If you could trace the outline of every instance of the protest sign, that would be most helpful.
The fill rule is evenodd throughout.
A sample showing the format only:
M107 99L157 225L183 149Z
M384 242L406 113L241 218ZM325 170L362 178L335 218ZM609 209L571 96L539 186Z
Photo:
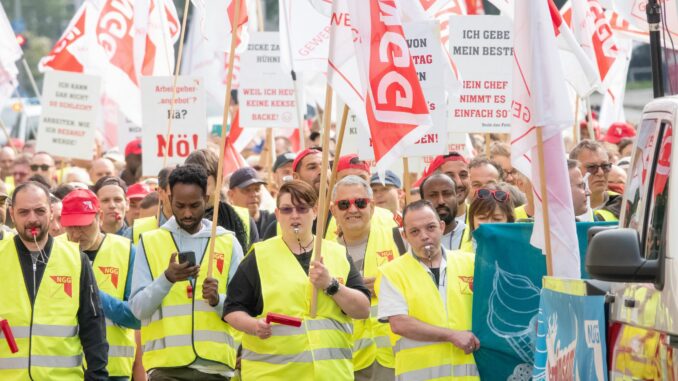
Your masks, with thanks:
M533 375L533 380L539 381L554 380L586 380L607 381L607 376L605 333L605 305L604 296L573 295L547 289L545 285L541 292Z
M451 101L451 114L453 130L458 132L493 133L506 133L510 132L511 115L510 108L512 96L511 86L513 69L512 19L501 16L452 16L450 20L450 48L451 56L462 76L462 87L459 94Z
M444 67L443 54L439 40L440 31L437 21L426 21L402 24L405 36L421 87L427 102L433 123L433 127L421 138L411 146L405 149L404 157L415 157L429 155L436 155L445 153L447 133L445 98Z
M45 75L43 88L42 111L37 138L36 149L57 156L87 160L93 159L94 137L100 104L101 79L99 77L68 72L56 71L47 71Z
M251 34L247 49L241 56L241 67L247 69L241 71L240 78L239 98L240 112L240 123L243 128L298 128L296 105L293 81L290 74L283 71L280 61L280 53L279 34L275 32L259 32Z
M542 277L546 275L546 264L545 257L540 250L530 245L533 223L513 223L511 224L483 224L472 234L477 243L474 278L473 331L482 344L480 348L474 355L479 371L481 379L521 381L532 380L534 353ZM577 223L578 244L581 258L585 257L588 240L587 231L591 226L610 226L610 223ZM582 278L587 276L582 259L581 264Z
M207 129L205 94L203 81L194 77L184 76L178 76L177 81L174 108L171 109L174 77L169 76L141 77L142 102L142 146L144 150L142 157L142 171L144 176L155 176L164 166L174 164L181 164L192 151L206 147ZM171 118L171 130L168 135L168 123Z

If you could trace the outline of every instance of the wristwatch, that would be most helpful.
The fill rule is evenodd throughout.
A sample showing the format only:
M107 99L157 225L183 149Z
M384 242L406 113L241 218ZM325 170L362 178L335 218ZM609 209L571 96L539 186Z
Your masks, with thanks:
M336 278L332 278L332 279L329 286L324 290L325 295L331 296L335 295L339 290L339 283L337 279Z

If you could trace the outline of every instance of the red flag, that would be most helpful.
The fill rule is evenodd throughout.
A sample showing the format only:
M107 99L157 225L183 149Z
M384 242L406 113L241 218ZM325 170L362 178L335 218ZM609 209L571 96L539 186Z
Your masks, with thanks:
M78 47L83 45L77 41L83 39L85 33L87 13L90 7L88 2L84 2L78 10L62 35L47 56L43 57L38 64L41 71L48 69L83 73L84 69L82 59L78 54Z
M481 15L485 14L484 6L482 0L465 0L467 12L468 15Z
M401 157L405 147L412 144L426 133L432 124L427 105L407 45L395 0L348 0L348 4L352 23L357 36L354 40L355 49L361 80L365 85L365 106L368 123L373 141L373 147L379 171L385 171L393 162Z
M231 139L227 137L225 144L224 158L223 169L223 175L225 176L229 175L238 169L248 166L246 162L242 156L232 143Z
M231 0L229 6L228 4L227 11L229 20L231 27L235 24L235 11L236 1L240 1L240 5L238 21L236 26L239 27L243 26L248 20L247 4L245 0Z

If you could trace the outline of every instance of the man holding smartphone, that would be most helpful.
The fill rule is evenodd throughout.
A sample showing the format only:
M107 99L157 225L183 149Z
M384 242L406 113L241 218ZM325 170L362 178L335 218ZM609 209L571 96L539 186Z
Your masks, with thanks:
M237 343L233 339L231 328L220 319L227 286L243 256L242 248L234 234L220 227L217 228L212 276L208 278L208 248L211 230L211 221L203 219L207 205L207 172L203 167L190 164L178 167L172 171L169 180L173 216L160 228L142 234L138 245L132 284L131 305L132 311L142 322L143 363L149 374L149 380L228 380L234 373Z

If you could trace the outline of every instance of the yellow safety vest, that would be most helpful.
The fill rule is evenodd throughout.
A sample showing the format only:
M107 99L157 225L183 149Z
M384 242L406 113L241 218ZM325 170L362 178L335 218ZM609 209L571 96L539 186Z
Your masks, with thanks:
M99 290L121 301L124 300L124 293L131 263L131 243L129 239L113 234L106 234L94 261L92 267ZM109 345L108 364L107 368L111 377L118 376L131 377L136 347L134 330L116 325L106 317L106 334Z
M83 351L78 333L77 313L79 308L80 294L81 258L77 244L59 240L53 240L51 252L33 306L26 289L17 251L13 240L1 240L0 245L0 255L3 271L0 286L3 290L2 303L0 303L0 316L8 321L11 326L19 351L13 355L0 332L0 379L4 381L11 380L81 380L85 377L82 365Z
M158 228L158 222L155 216L149 216L151 217L139 218L134 220L132 230L132 236L134 245L138 244L141 234Z
M514 207L514 212L515 220L528 219L530 218L527 213L525 207L525 205L522 205L515 208Z
M380 323L377 318L378 314L378 302L377 295L372 295L370 319L353 319L354 330L353 335L353 360L354 370L358 371L366 368L373 364L376 359L383 367L395 368L395 360L391 344L392 331L389 324ZM393 239L392 229L379 226L373 226L370 232L365 253L363 272L364 277L378 277L378 268L401 255Z
M10 175L10 176L5 177L4 182L6 186L6 188L7 194L11 196L12 195L15 188L14 177Z
M446 276L447 282L446 308L441 298L437 287L423 267L411 253L406 254L380 268L380 276L375 287L378 288L382 277L388 278L389 283L405 298L410 316L429 325L455 330L471 330L474 265L474 254L446 250L447 262ZM460 349L448 342L422 342L402 337L394 344L396 381L451 380L479 380L478 371L472 354L467 355Z
M220 314L202 298L202 287L207 275L208 265L207 251L203 255L199 274L193 285L193 294L190 298L187 291L188 281L175 282L163 300L161 305L151 318L142 321L141 335L143 348L143 362L146 369L187 366L199 358L224 364L231 368L235 367L237 344L234 339L229 325L222 321ZM143 234L141 240L153 280L162 276L168 265L172 253L179 251L170 232L164 229L157 229ZM218 290L219 294L226 294L234 237L230 234L223 234L216 238L212 276L218 280L219 284Z
M272 325L272 337L265 340L245 333L242 340L241 377L243 381L314 380L323 380L334 381L354 379L352 360L351 342L352 322L333 300L320 290L317 301L317 313L315 318L309 317L312 288L307 275L281 237L275 237L254 245L255 257L261 282L261 291L263 299L263 312L258 318L263 318L270 312L279 313L303 319L302 326L297 328L283 325ZM322 245L323 262L332 276L338 279L340 283L345 284L350 268L345 252L345 248L334 242L323 240Z
M250 219L249 210L246 208L236 206L231 204L231 205L242 222L244 226L247 238L247 245L242 250L246 250L252 243L252 239L250 233Z
M616 222L620 220L611 212L607 210L602 209L594 210L594 214L604 221L609 222Z
M375 207L374 213L371 222L372 226L378 226L391 229L398 226L395 220L392 212L384 208L379 207ZM330 220L326 229L325 239L332 241L336 241L337 237L337 225L336 220L333 215Z

